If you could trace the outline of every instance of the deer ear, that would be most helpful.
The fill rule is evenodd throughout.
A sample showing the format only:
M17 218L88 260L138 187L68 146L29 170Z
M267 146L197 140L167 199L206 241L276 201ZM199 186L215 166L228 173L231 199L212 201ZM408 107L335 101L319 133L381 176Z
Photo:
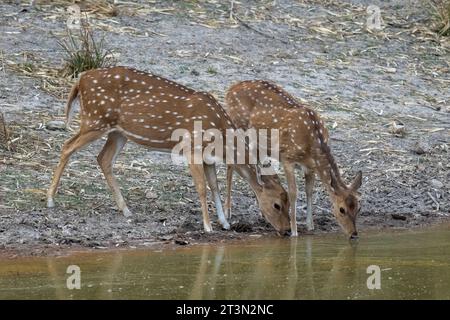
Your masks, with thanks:
M257 182L259 186L263 187L264 185L264 183L261 177L261 170L259 166L257 165L255 165L256 175Z
M334 189L335 193L339 188L338 182L337 179L332 170L330 170L330 174L331 182L330 181L331 187Z
M280 181L279 176L276 174L267 174L265 175L261 175L262 180L265 182L277 182L279 183Z
M262 182L262 184L269 187L274 185L275 184L281 184L280 180L279 179L278 175L263 175L261 174L260 178Z
M359 189L361 187L362 183L362 173L363 172L359 171L354 179L350 185L349 188L355 191Z

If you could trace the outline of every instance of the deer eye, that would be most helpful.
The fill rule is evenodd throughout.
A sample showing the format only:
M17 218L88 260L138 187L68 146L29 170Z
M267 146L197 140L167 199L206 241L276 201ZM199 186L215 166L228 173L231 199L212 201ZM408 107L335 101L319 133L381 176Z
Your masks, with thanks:
M281 206L279 204L275 203L273 204L273 208L279 211L281 210Z
M346 213L344 208L340 207L340 213L344 215Z

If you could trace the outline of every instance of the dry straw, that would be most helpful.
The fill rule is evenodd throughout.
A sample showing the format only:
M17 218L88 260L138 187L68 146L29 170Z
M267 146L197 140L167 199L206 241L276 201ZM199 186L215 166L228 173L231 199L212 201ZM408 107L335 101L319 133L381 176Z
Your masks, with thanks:
M58 39L57 42L63 50L65 55L64 75L76 78L81 72L93 69L112 66L114 63L113 55L111 50L105 47L104 38L98 41L94 38L93 32L87 20L81 20L80 28L76 29L78 34L75 36L71 29L67 29L67 35L66 39Z
M7 149L8 144L9 140L9 135L6 125L3 113L0 113L0 147Z
M428 0L431 8L431 13L434 19L433 29L437 31L439 35L444 36L450 36L450 0Z

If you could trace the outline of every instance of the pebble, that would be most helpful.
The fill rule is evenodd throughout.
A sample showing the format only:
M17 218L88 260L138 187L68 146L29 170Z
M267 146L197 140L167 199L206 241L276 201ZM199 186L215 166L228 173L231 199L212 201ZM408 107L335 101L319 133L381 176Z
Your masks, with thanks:
M157 199L158 197L159 196L155 193L149 190L145 193L145 197L148 199Z
M418 142L415 143L412 149L416 154L421 155L429 152L429 148L428 145L423 142L418 141Z
M402 137L405 135L406 131L405 125L403 123L396 121L392 121L390 125L389 131L398 137Z
M189 243L188 241L179 239L177 239L173 242L175 242L175 244L180 245L188 245Z
M48 121L46 124L46 129L49 130L55 131L56 130L64 130L66 129L66 125L65 121L59 120L51 120L53 121Z
M397 69L395 68L390 67L386 67L385 69L384 67L385 72L390 73L396 73L397 71Z
M440 189L444 187L444 185L441 181L434 179L433 178L430 182L432 187L438 189Z

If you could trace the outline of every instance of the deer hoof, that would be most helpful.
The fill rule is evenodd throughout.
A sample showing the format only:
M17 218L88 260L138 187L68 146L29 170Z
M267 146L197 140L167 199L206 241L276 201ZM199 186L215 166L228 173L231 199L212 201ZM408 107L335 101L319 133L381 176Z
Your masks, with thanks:
M48 198L47 201L47 208L53 208L55 205L53 198Z
M125 217L129 217L132 216L132 213L126 206L123 210L123 214Z
M220 223L222 224L222 228L225 230L230 230L230 228L231 228L229 223L225 221L226 222Z

